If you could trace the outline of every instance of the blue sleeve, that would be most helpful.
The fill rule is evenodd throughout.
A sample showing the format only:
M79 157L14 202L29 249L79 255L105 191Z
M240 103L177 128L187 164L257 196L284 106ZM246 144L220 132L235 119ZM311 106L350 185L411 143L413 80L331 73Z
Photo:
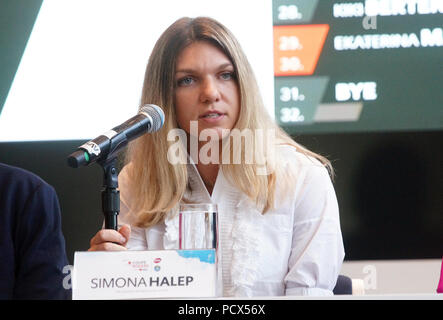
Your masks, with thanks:
M14 287L14 299L71 299L71 291L63 288L63 280L65 276L63 269L68 263L65 248L65 241L61 229L61 216L59 202L55 191L49 184L43 183L33 190L25 200L22 213L17 216L15 247L16 277Z

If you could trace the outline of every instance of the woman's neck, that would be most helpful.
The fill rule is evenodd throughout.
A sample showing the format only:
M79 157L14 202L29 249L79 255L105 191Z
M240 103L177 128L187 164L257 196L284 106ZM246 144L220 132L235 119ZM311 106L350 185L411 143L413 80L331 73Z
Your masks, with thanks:
M212 193L217 177L219 169L219 165L210 163L211 164L203 164L199 162L196 166L199 173L210 195L212 195Z
M196 167L210 195L211 195L216 181L219 169L219 164L211 158L211 154L212 148L209 148L209 154L205 154L205 156L209 157L209 164L203 164L200 158L200 151L202 147L209 143L216 143L220 145L218 149L220 153L222 143L219 141L198 141L198 154L193 156L197 156L197 159L192 159L196 162ZM187 144L188 153L192 156L190 152L190 143ZM190 137L188 133L188 141L190 141Z

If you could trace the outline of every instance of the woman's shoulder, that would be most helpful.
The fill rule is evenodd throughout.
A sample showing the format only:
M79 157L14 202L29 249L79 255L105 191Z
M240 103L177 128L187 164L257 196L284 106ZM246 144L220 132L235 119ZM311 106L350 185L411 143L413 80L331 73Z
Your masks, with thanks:
M290 180L300 185L304 185L312 183L321 184L331 181L328 169L321 161L309 153L290 145L279 145L277 148L277 155L276 167L281 175L282 174L284 178L283 180Z
M316 158L306 152L303 151L292 145L286 144L279 144L276 148L277 157L286 165L297 167L299 169L320 168L324 168L324 165Z

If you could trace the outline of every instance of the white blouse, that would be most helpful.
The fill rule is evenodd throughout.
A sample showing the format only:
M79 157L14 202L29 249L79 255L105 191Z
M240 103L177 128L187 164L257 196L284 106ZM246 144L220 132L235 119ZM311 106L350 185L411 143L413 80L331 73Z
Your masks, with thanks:
M334 189L326 168L318 161L300 153L290 146L280 146L278 150L286 161L286 170L294 170L296 178L289 196L276 203L274 208L263 215L258 211L254 203L231 184L224 176L221 169L218 174L212 195L209 194L193 162L188 165L188 175L192 193L188 190L185 196L194 203L215 203L218 207L219 233L219 246L218 253L219 269L218 296L240 296L331 295L343 262L344 250L340 226L338 206ZM131 237L126 247L130 250L159 250L177 248L177 215L171 212L165 222L145 229L132 226L133 220L130 211L131 195L127 190L128 176L126 166L119 175L119 182L121 205L118 225L131 224ZM280 186L277 182L277 193Z

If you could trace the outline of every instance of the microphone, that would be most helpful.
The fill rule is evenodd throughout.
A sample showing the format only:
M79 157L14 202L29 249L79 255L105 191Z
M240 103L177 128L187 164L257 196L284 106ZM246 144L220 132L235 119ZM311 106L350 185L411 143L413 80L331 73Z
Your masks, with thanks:
M128 142L144 134L157 131L163 126L165 117L162 109L155 105L151 104L147 104L140 108L139 113L135 116L126 121L120 125L94 139L87 142L79 147L77 151L73 152L67 159L68 165L75 168L108 159L110 156L115 155L123 148L127 146Z

